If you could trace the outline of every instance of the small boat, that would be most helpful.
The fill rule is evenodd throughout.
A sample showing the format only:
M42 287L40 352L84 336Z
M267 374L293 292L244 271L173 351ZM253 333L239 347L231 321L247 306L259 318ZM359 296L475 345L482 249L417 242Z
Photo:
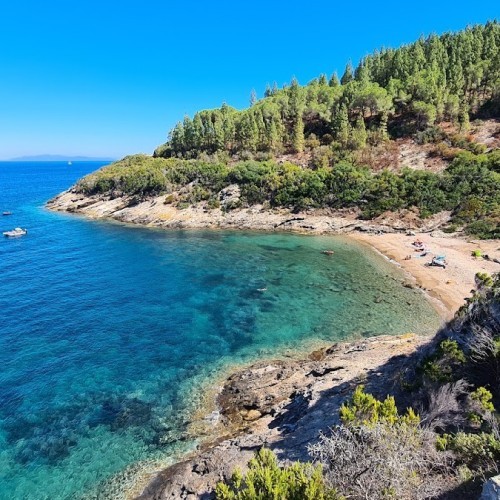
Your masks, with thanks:
M23 236L27 234L27 229L19 228L15 228L14 230L3 232L3 235L6 237L18 237Z
M5 211L1 214L4 216L7 216L12 215L12 212L10 211Z
M326 255L333 255L334 253L334 251L332 250L323 250L322 253Z

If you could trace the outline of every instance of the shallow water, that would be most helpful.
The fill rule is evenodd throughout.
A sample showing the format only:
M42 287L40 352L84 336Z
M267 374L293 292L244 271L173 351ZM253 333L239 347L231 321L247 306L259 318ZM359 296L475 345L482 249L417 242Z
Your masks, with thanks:
M2 231L18 226L29 228L28 236L16 240L0 239L0 310L2 314L0 336L0 499L45 499L75 498L136 461L166 457L193 444L183 439L190 412L189 402L199 384L227 366L301 347L312 341L332 342L354 336L412 332L425 333L436 329L441 320L419 292L401 286L402 274L377 254L344 238L252 233L154 230L90 220L44 210L45 201L100 164L75 162L71 167L64 163L0 163L0 211L11 210L14 215L0 218ZM334 257L321 254L323 249L335 249Z

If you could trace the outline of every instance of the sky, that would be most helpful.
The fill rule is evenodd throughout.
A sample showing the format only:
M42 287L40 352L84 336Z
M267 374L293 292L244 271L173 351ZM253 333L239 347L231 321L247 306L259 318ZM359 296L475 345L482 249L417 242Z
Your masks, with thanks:
M237 108L247 107L252 89L261 97L267 83L281 86L295 76L302 85L322 73L342 72L349 58L355 64L365 55L380 47L395 47L416 40L419 36L462 29L468 25L500 18L500 3L496 0L464 1L334 1L216 1L89 0L83 1L18 0L3 3L0 15L0 160L27 155L52 154L120 157L139 152L150 153L167 138L168 131L187 114L192 116L197 110L218 107L224 102Z

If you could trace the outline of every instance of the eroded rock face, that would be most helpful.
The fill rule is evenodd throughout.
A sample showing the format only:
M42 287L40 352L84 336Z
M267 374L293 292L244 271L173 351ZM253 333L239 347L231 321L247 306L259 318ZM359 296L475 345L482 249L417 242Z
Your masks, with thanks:
M234 184L222 189L219 193L219 199L221 206L226 209L230 209L239 206L241 203L241 191L239 185Z
M245 472L248 462L263 445L273 450L281 461L294 460L308 461L309 457L307 449L308 444L316 440L320 432L328 432L329 427L337 423L339 408L362 377L371 393L381 396L390 388L392 379L399 377L407 355L428 340L414 335L399 336L386 336L333 346L315 351L305 360L291 359L259 362L230 376L226 381L218 397L221 419L214 427L214 433L219 437L196 452L189 458L158 473L139 496L139 500L194 499L212 499L217 482L229 479L236 468ZM369 374L371 380L365 380Z
M294 391L292 379L298 363L282 361L275 361L270 363L259 363L244 371L235 374L228 379L218 399L222 414L232 424L241 425L243 421L254 420L270 413L275 406L290 397L290 391Z

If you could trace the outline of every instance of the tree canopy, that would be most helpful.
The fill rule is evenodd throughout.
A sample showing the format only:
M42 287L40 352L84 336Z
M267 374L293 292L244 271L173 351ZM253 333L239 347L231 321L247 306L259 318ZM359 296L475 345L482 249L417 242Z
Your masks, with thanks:
M396 49L383 49L363 58L355 69L348 62L340 82L335 72L329 80L323 75L301 87L295 79L281 89L267 86L263 99L258 100L252 90L250 108L239 111L224 104L218 109L200 111L192 118L186 117L171 130L167 142L157 148L154 155L164 157L196 158L203 153L225 152L230 155L261 152L276 154L301 152L307 139L313 136L323 144L329 144L333 141L354 149L363 146L362 129L380 132L379 136L383 138L392 121L404 119L412 130L424 129L438 121L445 120L454 121L467 128L470 116L498 116L500 108L500 25L495 21L471 27L457 33L448 33L440 36L432 35Z

